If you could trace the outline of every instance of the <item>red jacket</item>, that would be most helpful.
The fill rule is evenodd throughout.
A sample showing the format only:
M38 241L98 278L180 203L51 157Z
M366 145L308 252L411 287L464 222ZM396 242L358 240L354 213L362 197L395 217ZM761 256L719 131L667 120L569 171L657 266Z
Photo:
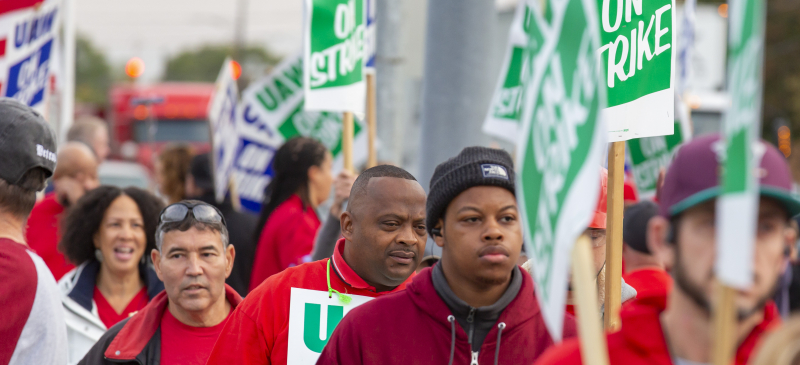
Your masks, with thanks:
M320 226L320 222L313 208L306 206L298 195L293 195L282 203L271 213L263 230L256 248L253 268L249 287L251 291L261 284L265 279L286 269L310 261L310 255L312 251L315 237Z
M56 194L52 193L47 195L44 199L35 205L27 222L26 239L28 246L40 256L50 270L57 281L65 274L74 268L75 266L68 262L63 254L57 250L57 246L60 239L59 228L59 221L65 209L56 199Z
M331 287L339 292L356 295L375 297L403 290L414 275L392 291L379 293L356 274L343 259L344 239L339 239L331 259L325 259L286 269L280 273L272 276L250 293L235 312L231 315L215 345L207 364L287 364L288 328L291 287L323 291L328 291L327 280L327 261L332 259L330 279Z
M669 365L673 364L660 322L660 314L662 309L655 305L634 305L633 308L621 313L623 326L621 330L612 334L606 334L610 364L641 365ZM753 352L758 341L767 331L780 322L780 318L774 303L770 301L764 309L764 320L754 328L742 343L738 347L735 358L735 365L745 365ZM582 363L578 339L571 339L548 351L534 364L539 365L557 364L562 365L576 365Z
M134 315L110 328L98 341L79 363L81 365L142 364L151 364L160 362L160 352L161 343L159 330L164 313L167 309L168 299L166 292L162 291L151 300L144 308ZM233 311L243 300L236 291L226 284L225 289L226 300L231 304Z
M406 291L374 300L354 309L341 320L316 364L448 364L454 351L452 364L469 364L473 357L467 335L459 324L447 321L451 311L437 293L433 285L431 269L427 268L422 271L408 287ZM538 302L535 297L532 279L526 274L519 292L498 318L497 324L488 334L478 353L477 364L530 364L554 343L545 326ZM565 316L563 333L565 338L574 337L576 333L574 319L570 316ZM499 349L499 359L495 359Z

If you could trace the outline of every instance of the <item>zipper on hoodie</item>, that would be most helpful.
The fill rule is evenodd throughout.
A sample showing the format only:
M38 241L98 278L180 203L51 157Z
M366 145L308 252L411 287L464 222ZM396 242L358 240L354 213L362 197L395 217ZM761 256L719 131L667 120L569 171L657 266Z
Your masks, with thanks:
M474 352L474 351L470 354L472 354L471 364L469 365L479 365L478 362L478 358L479 352Z
M477 308L470 307L470 310L466 319L467 323L469 323L469 327L468 342L470 345L470 347L473 343L474 327L474 318ZM477 360L474 360L474 363L477 364Z

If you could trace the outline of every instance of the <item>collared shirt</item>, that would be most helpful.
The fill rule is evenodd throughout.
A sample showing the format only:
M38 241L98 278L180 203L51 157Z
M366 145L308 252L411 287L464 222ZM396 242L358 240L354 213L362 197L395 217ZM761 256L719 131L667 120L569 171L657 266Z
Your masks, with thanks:
M355 272L345 261L343 256L344 252L345 240L346 239L342 238L337 241L333 254L331 258L332 262L332 268L334 268L335 272L343 282L357 289L362 289L377 293L376 288L370 285ZM412 272L411 276L397 287L389 291L380 293L381 295L398 291L405 289L405 285L412 280L415 275L416 274Z

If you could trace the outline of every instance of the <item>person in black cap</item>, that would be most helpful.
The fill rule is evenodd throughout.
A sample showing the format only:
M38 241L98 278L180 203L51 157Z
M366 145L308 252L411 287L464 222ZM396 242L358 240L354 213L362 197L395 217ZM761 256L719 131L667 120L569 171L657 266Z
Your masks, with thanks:
M24 232L27 220L36 201L36 192L45 188L45 180L52 175L56 165L56 137L46 121L32 109L12 99L0 99L0 284L0 301L3 305L3 320L0 324L0 364L65 364L68 356L67 332L58 289L54 278L42 259L27 247Z
M513 163L509 154L501 150L479 147L469 147L453 158L437 166L431 181L426 210L427 231L442 250L442 259L431 268L422 270L404 292L379 298L355 308L342 319L321 354L317 364L468 364L530 364L554 343L546 328L534 292L532 279L516 265L522 246L522 234L515 194ZM564 337L575 336L574 319L569 315L564 321Z
M623 238L623 257L626 271L623 277L625 283L632 286L637 292L637 297L632 303L655 300L665 306L666 296L672 285L672 279L665 270L663 261L651 253L648 247L647 238L647 229L650 219L658 214L658 205L651 201L643 201L627 208L624 213Z
M223 202L218 203L215 198L213 176L209 153L197 155L192 159L186 179L186 186L185 191L188 198L198 200L214 206L219 210L228 222L230 243L236 248L237 255L234 259L234 266L230 276L226 279L226 283L243 296L247 296L255 254L255 242L251 239L257 223L257 216L237 211L233 207L230 196L226 196Z

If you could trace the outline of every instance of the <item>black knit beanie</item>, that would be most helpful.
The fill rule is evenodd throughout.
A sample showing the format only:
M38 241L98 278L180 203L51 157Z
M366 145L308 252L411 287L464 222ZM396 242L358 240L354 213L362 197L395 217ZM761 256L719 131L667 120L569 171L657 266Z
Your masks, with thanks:
M479 186L496 186L504 188L515 194L515 178L511 156L504 150L482 147L466 147L457 156L446 161L437 166L431 179L429 192L426 205L427 215L426 222L429 235L435 225L444 214L449 203L462 192L472 187Z

